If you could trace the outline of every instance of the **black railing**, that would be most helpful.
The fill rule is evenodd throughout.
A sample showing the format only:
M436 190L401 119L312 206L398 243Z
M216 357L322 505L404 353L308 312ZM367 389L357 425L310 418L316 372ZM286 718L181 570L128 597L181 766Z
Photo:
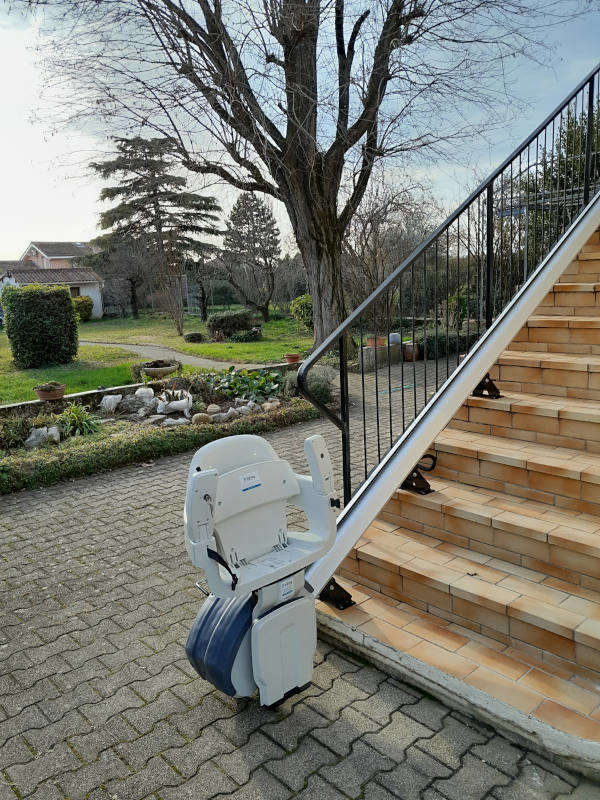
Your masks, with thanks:
M541 125L477 188L461 206L416 249L303 363L298 374L299 390L341 430L344 497L345 504L460 363L461 358L472 348L600 188L600 65L593 70ZM339 371L340 410L322 404L310 391L310 371L318 362L334 363Z

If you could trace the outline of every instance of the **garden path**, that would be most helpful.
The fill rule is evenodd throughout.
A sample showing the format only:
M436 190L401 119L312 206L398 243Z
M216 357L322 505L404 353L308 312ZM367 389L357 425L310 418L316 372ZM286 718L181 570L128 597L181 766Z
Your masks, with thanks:
M183 364L199 367L208 368L212 368L220 370L232 365L241 368L251 369L260 368L264 368L265 364L258 364L238 363L234 361L218 361L187 354L171 348L155 345L139 345L127 343L106 342L106 341L80 339L80 344L89 345L106 345L112 347L119 347L125 350L136 353L146 359L150 360L163 359L168 360L174 357Z

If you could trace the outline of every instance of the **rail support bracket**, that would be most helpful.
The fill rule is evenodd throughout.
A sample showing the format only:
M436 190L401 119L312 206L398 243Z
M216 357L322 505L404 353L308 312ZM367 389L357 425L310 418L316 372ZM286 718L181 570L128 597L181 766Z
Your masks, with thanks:
M490 399L500 399L502 396L498 388L487 373L472 391L472 395L475 397L484 397L486 393Z
M432 454L426 454L410 472L401 485L401 489L411 491L421 495L426 495L434 491L427 480L422 473L425 472L430 472L435 468L437 461L437 456ZM429 458L429 464L427 465L423 462Z
M355 600L352 600L351 594L338 584L332 576L320 593L318 598L322 601L334 606L336 609L341 611L355 604Z

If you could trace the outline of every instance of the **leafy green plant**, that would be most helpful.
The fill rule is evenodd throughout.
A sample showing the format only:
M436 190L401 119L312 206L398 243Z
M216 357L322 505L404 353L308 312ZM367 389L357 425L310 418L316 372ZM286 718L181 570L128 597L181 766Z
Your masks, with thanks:
M262 330L260 326L255 326L249 330L241 331L232 334L229 338L231 342L244 343L258 341L262 339Z
M28 436L32 425L31 420L23 417L7 417L5 418L0 418L0 450L9 450L21 447Z
M250 371L245 369L237 370L231 366L226 372L207 373L207 382L216 394L220 394L231 399L238 397L257 402L263 402L267 397L278 395L281 390L282 375L280 371L260 370L254 370Z
M91 319L93 308L93 302L92 298L86 295L81 295L72 298L77 316L80 322L86 322Z
M1 297L5 315L6 329L15 365L21 369L25 369L43 366L47 364L66 364L72 362L78 351L78 333L74 306L69 290L64 286L51 286L32 284L20 287L9 285L4 287Z
M235 332L252 329L252 314L247 310L241 310L216 313L210 315L207 322L207 327L213 339L224 338L229 338Z
M74 436L85 436L94 433L99 429L100 423L99 419L88 411L85 407L76 403L71 403L59 416L59 422L65 437Z
M312 332L313 328L313 309L312 298L310 294L304 294L295 298L290 304L290 312L293 318L307 329Z
M205 339L204 334L200 331L192 331L184 334L184 341L190 343L202 343Z
M47 392L53 391L57 389L65 388L65 385L57 381L52 380L35 386L33 388L38 391Z
M326 366L320 365L316 365L308 372L307 379L307 388L314 397L318 401L325 405L331 403L333 398L333 388L334 370ZM295 371L290 371L285 374L284 383L284 397L293 397L298 395L298 384L297 379L298 373Z

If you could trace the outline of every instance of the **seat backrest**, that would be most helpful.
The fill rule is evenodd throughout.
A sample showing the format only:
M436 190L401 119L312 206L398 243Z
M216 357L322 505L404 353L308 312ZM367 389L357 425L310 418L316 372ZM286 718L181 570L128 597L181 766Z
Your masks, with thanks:
M214 441L199 450L194 456L190 469L190 475L199 470L215 469L218 474L217 493L213 511L214 533L221 555L232 565L237 566L272 551L274 547L285 542L287 538L286 509L287 502L301 491L288 461L279 458L271 445L259 436L243 435Z

